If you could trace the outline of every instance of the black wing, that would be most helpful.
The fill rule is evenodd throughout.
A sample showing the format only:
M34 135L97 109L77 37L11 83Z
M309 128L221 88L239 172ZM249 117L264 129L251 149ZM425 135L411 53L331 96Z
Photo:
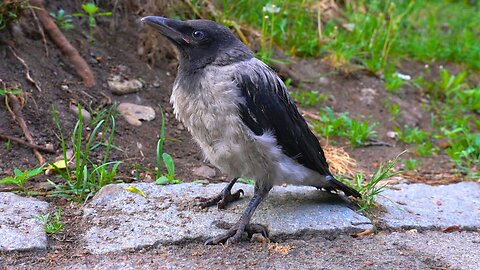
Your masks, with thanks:
M240 111L243 122L257 135L261 135L267 131L272 132L281 148L284 153L306 167L310 169L318 172L322 175L331 175L322 149L316 137L310 130L304 119L298 111L295 105L291 100L283 83L274 71L260 61L249 61L248 64L240 65L235 75L235 80L245 99L245 103L240 105Z

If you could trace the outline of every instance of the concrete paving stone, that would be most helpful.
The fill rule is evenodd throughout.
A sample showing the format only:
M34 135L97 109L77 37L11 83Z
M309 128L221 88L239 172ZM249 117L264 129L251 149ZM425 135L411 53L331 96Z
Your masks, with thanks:
M221 220L229 222L237 221L253 193L253 186L237 183L232 191L242 188L245 192L245 198L228 206L226 210L219 210L215 207L201 209L195 205L195 197L210 197L216 195L224 188L225 184L217 184L203 185L191 183L165 186L161 186L150 183L133 184L148 196L145 198L138 194L126 191L127 184L110 185L103 188L84 209L83 221L88 228L84 236L85 246L92 253L102 253L175 243L204 241L209 238L225 231L212 225L213 221ZM323 192L314 188L290 186L286 187L274 187L266 201L261 204L254 216L252 222L268 225L273 240L307 235L335 235L356 233L373 227L370 220L349 208L347 203L340 197Z
M461 182L461 183L439 186L431 186L423 184L403 184L394 186L393 189L386 189L381 195L377 197L377 202L387 211L380 217L381 225L391 229L444 229L453 226L459 226L463 230L476 230L480 229L480 184L473 182Z
M35 216L46 213L48 209L48 203L31 198L24 197L8 192L0 192L0 251L18 251L38 249L47 249L47 236L42 223L35 219Z
M394 270L417 269L446 269L475 270L480 269L480 257L477 252L480 248L480 232L459 232L445 233L437 231L427 231L419 233L405 232L401 231L388 234L371 235L355 238L348 235L340 235L332 241L321 236L304 239L288 239L279 243L239 243L227 246L204 246L200 243L193 243L186 245L161 246L136 252L130 252L95 255L88 255L88 259L78 257L75 262L68 260L64 262L60 261L55 269L118 269L211 269L215 270L244 269L283 269L287 270L322 269L334 270L357 269L383 269Z

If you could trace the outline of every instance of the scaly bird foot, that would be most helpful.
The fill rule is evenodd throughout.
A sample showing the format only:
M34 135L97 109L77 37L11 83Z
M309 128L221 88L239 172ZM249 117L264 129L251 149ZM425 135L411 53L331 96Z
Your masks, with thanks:
M239 242L243 234L246 233L249 239L252 238L253 234L258 233L262 234L263 237L268 238L269 234L268 228L266 226L259 224L247 224L241 227L241 223L237 223L233 224L222 221L218 221L214 224L219 228L229 230L225 233L208 239L205 243L205 245L215 245L223 243L227 244L231 244Z
M203 208L209 207L214 205L217 204L219 210L220 209L225 209L226 206L231 202L233 202L239 200L241 195L244 195L244 191L241 189L232 194L231 190L238 178L233 178L229 183L221 192L220 194L212 198L199 198L199 202L198 205Z
M227 205L231 202L233 202L239 200L241 196L245 192L241 189L239 189L239 190L232 194L229 190L223 190L221 193L214 197L210 198L199 198L199 202L198 205L203 208L206 208L214 205L217 204L219 210L220 209L225 209Z

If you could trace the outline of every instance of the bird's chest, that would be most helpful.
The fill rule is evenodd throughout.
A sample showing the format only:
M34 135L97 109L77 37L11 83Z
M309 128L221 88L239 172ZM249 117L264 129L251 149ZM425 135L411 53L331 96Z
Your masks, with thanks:
M215 165L219 165L221 159L227 159L239 153L249 139L245 131L245 127L239 115L238 108L238 103L242 101L234 81L225 76L220 75L226 72L208 72L203 77L196 80L195 83L182 83L178 79L174 86L171 99L177 119L182 122L202 149L206 157Z

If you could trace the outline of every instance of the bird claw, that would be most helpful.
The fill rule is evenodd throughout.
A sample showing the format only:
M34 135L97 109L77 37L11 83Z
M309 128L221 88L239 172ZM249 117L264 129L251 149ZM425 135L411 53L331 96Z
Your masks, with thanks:
M263 237L268 238L269 234L268 228L266 226L259 224L246 224L243 229L238 222L234 224L222 221L218 221L214 223L218 228L225 229L228 231L215 237L209 238L205 243L205 245L212 245L223 244L223 243L227 245L232 244L239 242L245 232L250 240L254 234L258 233L262 234Z
M233 202L239 200L242 195L244 195L244 191L241 189L232 194L230 190L228 189L223 189L221 193L214 197L210 198L199 198L199 202L198 205L203 208L206 208L214 205L217 204L218 209L225 209L227 205L231 202Z

